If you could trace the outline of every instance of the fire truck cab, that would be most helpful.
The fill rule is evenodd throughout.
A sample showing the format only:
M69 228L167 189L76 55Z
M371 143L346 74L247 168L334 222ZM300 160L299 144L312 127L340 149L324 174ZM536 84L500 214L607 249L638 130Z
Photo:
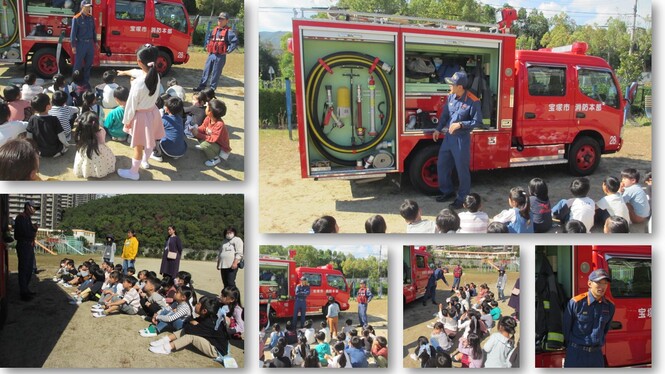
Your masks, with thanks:
M594 269L606 269L611 277L610 287L604 296L615 305L615 314L610 326L603 352L607 367L650 366L652 357L652 319L651 315L652 299L652 271L651 246L538 246L536 250L537 289L540 281L551 284L547 288L553 288L556 281L558 292L562 293L561 300L565 302L563 306L574 296L588 291L588 276ZM536 343L536 367L563 367L565 356L565 331L562 338L553 339L560 340L559 344L545 344L544 340ZM536 326L542 321L546 322L549 309L558 307L549 300L546 293L537 291ZM547 260L551 266L553 279L549 282L542 278L546 276L542 271L542 263ZM550 338L560 332L549 330ZM555 330L550 323L544 323L551 330Z
M467 89L481 100L483 123L471 133L471 171L538 165L567 164L574 175L589 175L596 169L602 154L620 151L625 101L620 95L618 80L608 64L600 58L586 55L587 43L576 43L567 49L515 51L515 35L499 33L496 26L449 21L348 12L345 21L329 20L294 19L292 48L294 55L297 109L302 178L375 178L388 175L407 175L414 187L428 194L438 193L436 165L440 143L432 141L432 133L439 119L450 89L444 79L463 69L469 77Z
M173 64L184 64L190 59L187 51L197 22L190 23L188 14L181 0L93 0L93 15L96 27L97 45L93 66L126 67L136 66L136 52L140 46L149 43L158 47L160 51L156 66L161 75L167 74ZM78 11L79 1L53 1L51 4L36 0L2 0L2 12L0 12L0 63L24 63L31 62L32 69L39 75L46 78L52 77L64 65L73 63L74 55L71 50L70 37L72 19Z
M403 246L403 301L404 305L412 302L421 297L425 294L428 281L434 270L429 267L430 257L424 246Z
M342 311L349 309L350 289L343 274L339 270L335 270L331 264L317 267L296 267L295 261L268 257L262 257L259 261L259 284L260 326L266 326L268 319L273 320L277 318L292 318L295 305L295 288L301 277L307 278L310 288L310 295L307 299L307 315L325 314L324 308L328 302L328 296L333 296Z

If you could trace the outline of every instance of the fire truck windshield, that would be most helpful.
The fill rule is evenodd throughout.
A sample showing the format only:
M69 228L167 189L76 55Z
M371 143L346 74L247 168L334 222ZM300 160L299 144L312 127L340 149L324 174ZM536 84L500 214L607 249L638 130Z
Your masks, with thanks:
M188 25L184 9L181 5L177 4L161 3L155 4L156 17L157 21L163 24L183 33L187 33L187 25Z

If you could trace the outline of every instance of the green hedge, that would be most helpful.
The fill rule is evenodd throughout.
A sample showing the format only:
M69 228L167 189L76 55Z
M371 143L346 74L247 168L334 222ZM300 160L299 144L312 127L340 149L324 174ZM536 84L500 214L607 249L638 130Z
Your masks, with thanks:
M284 90L265 88L261 88L259 91L259 119L261 128L265 128L284 129L288 128L286 112L286 95ZM296 122L295 90L291 92L292 96L292 125L295 130L296 127Z

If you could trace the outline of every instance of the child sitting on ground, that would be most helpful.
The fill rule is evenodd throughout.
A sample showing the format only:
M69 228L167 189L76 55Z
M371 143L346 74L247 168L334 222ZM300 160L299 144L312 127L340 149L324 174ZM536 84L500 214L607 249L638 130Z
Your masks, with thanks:
M185 97L185 91L183 87L179 85L178 84L177 79L173 78L167 82L168 88L167 88L165 93L173 97L177 97L178 98L182 101L184 101Z
M327 361L327 368L352 368L349 355L345 351L345 346L343 341L337 341L332 348L333 353L325 357Z
M165 132L165 136L157 143L150 158L162 163L164 155L176 160L181 157L186 153L187 149L183 128L182 115L183 105L182 100L177 97L169 97L164 104L164 114L162 120Z
M122 121L124 116L126 102L129 96L129 90L124 87L120 86L113 90L113 96L119 105L116 107L109 113L104 122L104 127L108 132L112 140L123 142L127 140L128 136L123 130L124 125Z
M460 228L460 218L454 210L447 208L443 208L439 213L436 218L436 224L437 232L445 234L450 233L456 233Z
M621 171L621 186L620 190L623 200L626 204L629 211L629 216L632 223L642 223L647 221L651 213L649 200L646 193L639 184L640 176L639 172L633 168L628 168Z
M388 356L387 339L383 336L378 336L374 341L371 348L371 353L375 360L379 368L388 368Z
M184 108L184 112L186 116L185 127L185 135L189 137L195 137L189 129L189 128L193 126L198 128L204 121L206 117L206 105L208 101L206 96L204 92L199 92L194 98L194 104L190 106Z
M277 345L277 342L279 338L284 337L284 333L281 331L281 327L279 324L275 323L273 326L273 330L270 335L270 343L268 347L265 348L270 349L271 349Z
M552 228L552 221L551 206L548 194L548 188L545 182L540 178L533 178L529 183L528 188L531 212L533 220L534 230L535 233L546 233Z
M331 355L330 344L325 341L326 337L324 332L320 331L315 335L317 344L315 348L318 355L319 362L321 366L327 366L327 362L326 355Z
M350 346L345 350L349 357L353 368L364 368L368 367L368 361L366 353L362 346L362 342L360 338L356 336L351 339Z
M43 92L52 95L56 92L60 91L64 92L67 98L66 105L71 105L71 98L69 94L69 89L64 75L58 73L53 76L53 84L47 89Z
M89 178L102 178L114 172L116 159L112 151L105 143L106 131L101 126L98 118L96 114L92 112L85 112L78 117L75 123L75 139L77 151L75 157L73 170L76 177Z
M50 115L57 117L65 133L67 141L71 141L72 125L79 111L79 109L75 107L66 105L68 97L65 92L58 90L52 94L52 106L48 113Z
M228 129L222 118L226 115L227 107L221 100L212 99L208 104L206 108L206 117L202 125L198 127L189 127L190 131L202 142L196 147L202 150L208 159L205 163L206 166L212 167L218 164L223 160L227 160L230 155L231 149L229 141L229 136Z
M192 345L206 356L213 358L217 360L221 358L229 358L229 341L224 331L215 329L217 311L219 306L215 298L204 296L198 302L194 308L197 318L188 321L183 327L183 329L150 343L150 351L154 353L163 354L169 354L173 351L182 349L190 345ZM225 360L225 367L229 367L228 360Z
M334 217L328 215L324 215L314 221L311 228L311 232L316 234L323 233L339 233L339 227Z
M174 331L182 329L186 319L193 315L194 311L188 300L191 298L192 292L190 288L185 286L178 287L178 289L174 297L174 303L168 308L163 309L153 316L151 325L144 329L139 331L139 334L144 337L153 337L167 329Z
M458 214L460 222L460 226L459 233L486 233L489 220L488 214L480 210L482 206L481 197L476 193L470 193L465 198L463 205L467 212L461 212Z
M87 112L91 111L97 115L101 123L103 123L105 119L104 111L98 103L97 100L97 96L91 91L85 91L82 96L82 104L80 108L80 112L79 115Z
M374 215L370 217L365 221L365 227L366 233L386 233L387 228L385 220L381 215Z
M587 196L590 189L590 182L588 178L582 177L573 179L570 185L570 190L574 198L570 199L563 199L556 204L552 209L552 214L554 218L558 218L564 226L570 219L582 222L589 233L594 224L595 202Z
M533 221L531 217L530 206L528 197L525 191L520 187L513 187L510 191L508 199L508 202L511 208L503 211L497 215L492 219L493 221L506 223L509 233L533 233Z
M449 351L452 346L452 342L446 333L444 329L444 324L441 322L436 322L433 327L430 339L430 344L438 351L445 352Z
M400 205L400 215L403 217L407 224L406 233L436 233L436 226L434 222L422 219L422 211L419 207L417 202L413 200L407 199Z
M102 287L104 283L104 272L100 267L96 266L91 269L92 282L91 282L86 285L81 287L77 294L69 304L80 304L84 301L90 300L95 301L99 299Z
M149 277L146 281L143 290L144 295L145 293L145 298L141 298L140 302L141 306L147 317L151 320L153 316L159 312L160 310L168 308L168 304L166 302L164 298L158 291L161 286L161 282L157 279L153 277Z
M124 293L122 299L105 304L104 305L102 310L97 311L93 311L93 317L98 318L105 317L112 314L122 313L132 315L136 315L140 307L140 297L137 290L134 287L138 280L133 276L128 276L124 278L122 285Z
M58 157L67 152L68 143L65 132L60 123L57 117L48 114L49 109L51 108L49 96L43 93L38 93L32 100L31 105L36 114L33 115L28 122L27 131L27 137L35 140L41 157Z
M8 85L3 90L3 96L9 107L10 115L7 121L28 121L34 112L31 106L31 102L20 98L21 93L20 88L14 85Z
M594 224L605 225L605 221L611 216L621 216L630 224L630 216L629 211L619 191L620 187L620 182L618 178L611 176L605 178L602 185L602 189L605 196L596 202L596 207L594 219Z
M509 358L515 347L515 339L514 335L517 322L512 316L504 316L499 320L498 327L498 332L493 333L486 341L483 349L486 353L485 368L509 368L512 366L510 362Z
M465 338L460 338L458 345L458 352L454 357L455 362L461 362L462 367L475 368L483 368L483 352L480 345L481 340L478 334L471 333Z
M319 332L323 332L325 334L325 338L324 341L329 342L330 342L331 338L331 334L330 329L327 324L326 321L322 321L320 324L321 330L320 328Z
M69 86L69 91L72 98L72 105L79 107L83 104L82 97L83 93L91 90L90 84L84 80L83 73L79 70L75 70L72 74L72 81Z
M305 321L304 327L302 330L304 335L307 339L308 344L315 344L316 342L316 332L314 328L313 327L313 321L310 319Z
M117 76L117 70L108 70L103 73L102 79L104 83L101 88L102 92L102 104L101 102L103 108L112 109L116 108L118 105L114 95L114 91L120 86L114 81Z
M604 224L604 228L603 232L607 234L608 233L629 233L630 231L628 220L627 222L625 218L618 216L611 216L606 219Z
M33 73L28 73L24 78L24 83L22 87L21 94L21 100L31 101L37 94L42 93L44 90L42 86L36 85L37 76Z
M345 325L342 329L342 333L343 333L346 335L348 335L350 331L355 330L354 326L353 328L353 323L352 319L346 319L345 321Z

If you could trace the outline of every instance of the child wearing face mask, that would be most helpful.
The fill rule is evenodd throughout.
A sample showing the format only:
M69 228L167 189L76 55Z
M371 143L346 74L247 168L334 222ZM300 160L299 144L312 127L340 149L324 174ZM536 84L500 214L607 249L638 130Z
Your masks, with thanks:
M236 286L235 281L238 269L242 269L244 267L243 254L243 241L237 235L237 231L234 227L230 227L224 230L224 236L225 238L219 250L217 258L217 269L220 270L224 287Z

